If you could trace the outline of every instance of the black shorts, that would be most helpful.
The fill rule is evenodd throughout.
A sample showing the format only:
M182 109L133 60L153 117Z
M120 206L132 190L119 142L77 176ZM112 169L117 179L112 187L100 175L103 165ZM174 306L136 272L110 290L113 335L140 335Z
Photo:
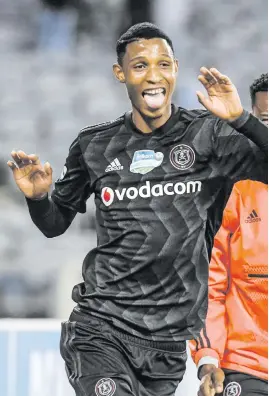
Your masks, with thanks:
M115 396L170 396L174 395L177 387L183 377L186 367L187 354L185 341L168 343L156 342L133 337L118 331L108 323L92 316L87 324L79 321L73 321L72 315L70 321L62 323L60 347L61 354L65 362L68 378L75 391L77 396L112 396L115 392Z
M224 396L259 396L268 395L268 383L267 381L251 375L229 370L224 369L225 375L224 390L222 394Z

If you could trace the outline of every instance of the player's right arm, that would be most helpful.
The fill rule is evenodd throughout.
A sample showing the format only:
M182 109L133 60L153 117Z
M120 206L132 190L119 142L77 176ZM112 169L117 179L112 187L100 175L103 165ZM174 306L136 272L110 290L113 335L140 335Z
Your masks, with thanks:
M55 187L50 198L48 196L52 182L52 170L49 163L42 165L37 155L33 154L27 155L22 151L12 152L11 154L13 161L8 161L8 166L12 169L15 182L26 198L27 203L32 220L45 236L51 238L63 234L71 224L77 212L84 213L86 210L86 201L91 193L90 186L90 181L88 173L85 169L79 142L79 137L71 145L62 176L55 184Z
M209 268L209 293L208 310L205 325L197 339L190 341L189 345L191 350L192 357L198 368L198 376L201 381L198 396L212 396L222 391L224 377L224 373L219 367L224 353L227 337L226 295L229 289L230 263L229 250L230 236L239 226L240 195L235 185L232 192L224 212L223 217L222 225L215 237L211 260Z

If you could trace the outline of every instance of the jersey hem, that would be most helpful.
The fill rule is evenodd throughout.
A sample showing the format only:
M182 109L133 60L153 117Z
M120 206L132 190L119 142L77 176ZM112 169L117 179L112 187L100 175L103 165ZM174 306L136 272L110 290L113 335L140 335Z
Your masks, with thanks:
M252 375L256 377L264 380L268 380L268 373L261 371L256 370L240 365L234 363L222 362L221 362L220 366L222 369L226 369L235 371L246 374Z

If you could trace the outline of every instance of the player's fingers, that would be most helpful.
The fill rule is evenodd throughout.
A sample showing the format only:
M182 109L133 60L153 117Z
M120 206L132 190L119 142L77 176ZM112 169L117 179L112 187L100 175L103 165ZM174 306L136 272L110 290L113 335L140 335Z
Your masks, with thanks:
M201 383L199 389L198 396L214 396L214 391L212 388L212 383L209 375L207 375L202 378Z
M223 390L223 384L225 377L225 375L223 371L224 370L218 369L213 372L212 373L211 378L214 389L216 392L217 393L221 393Z
M221 73L215 68L211 68L210 71L212 74L220 84L224 84L229 85L227 84L232 84L232 83L228 76L225 75Z
M215 396L215 393L211 390L206 391L204 390L199 389L198 394L197 392L197 396Z
M30 154L29 153L28 158L31 162L32 163L35 165L39 165L40 163L39 157L35 154Z
M22 160L18 154L18 152L14 151L13 152L12 150L11 155L14 161L18 167L21 167L23 164Z
M28 165L28 164L32 163L32 161L29 155L24 152L25 151L20 150L16 152L18 153L17 154L21 160L24 165ZM38 160L38 157L37 158Z
M8 161L7 164L13 172L15 169L17 169L17 167L15 163L16 162L10 161Z
M200 70L201 75L204 76L204 77L210 85L213 85L217 83L217 79L215 77L211 72L210 70L205 67L201 67Z
M211 80L212 81L208 81L205 77L206 76L200 75L199 74L198 79L203 85L207 90L211 88L210 87L214 86L215 84L215 82Z
M18 150L17 153L19 157L23 160L28 159L28 155L23 151L22 150Z
M44 166L45 173L49 176L52 177L52 172L53 172L50 164L48 163L50 162L46 162Z
M207 88L211 86L210 82L202 75L199 75L198 78L199 81L203 84L205 88Z
M27 165L32 162L28 159L27 153L26 155L23 151L19 150L20 151L13 151L12 150L11 155L14 161L19 168L21 168L26 165Z

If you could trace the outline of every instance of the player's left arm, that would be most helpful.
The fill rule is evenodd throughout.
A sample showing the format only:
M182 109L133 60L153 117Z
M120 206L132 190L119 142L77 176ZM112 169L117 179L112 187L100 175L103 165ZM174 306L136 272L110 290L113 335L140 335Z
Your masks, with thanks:
M252 179L267 182L268 133L268 127L257 118L243 109L238 93L236 88L229 78L213 68L209 70L203 67L198 78L207 91L208 97L197 91L198 100L215 116L219 118L215 124L214 147L216 156L219 162L219 166L223 169L227 176L231 178L234 182L241 179Z

